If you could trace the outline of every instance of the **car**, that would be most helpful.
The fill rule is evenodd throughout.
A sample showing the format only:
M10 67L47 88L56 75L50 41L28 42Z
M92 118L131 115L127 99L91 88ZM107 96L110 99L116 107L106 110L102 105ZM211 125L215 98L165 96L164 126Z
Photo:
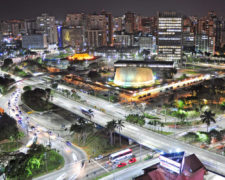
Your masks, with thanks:
M134 157L128 161L128 164L131 164L136 162L137 161L135 157Z
M103 155L99 155L99 156L94 158L96 161L102 159L103 157Z
M118 169L119 168L123 167L127 165L125 162L123 162L117 165Z
M72 146L71 142L67 141L66 140L66 143L68 146Z

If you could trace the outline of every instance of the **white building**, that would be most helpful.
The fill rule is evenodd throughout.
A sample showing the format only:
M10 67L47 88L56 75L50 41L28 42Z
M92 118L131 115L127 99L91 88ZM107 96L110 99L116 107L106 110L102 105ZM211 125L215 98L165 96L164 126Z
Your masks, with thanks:
M158 60L169 61L177 61L181 60L182 54L182 31L183 25L181 16L175 12L165 12L161 13L158 13L158 35L157 39L158 55Z
M49 44L54 44L58 43L57 32L57 28L55 20L55 17L53 16L48 16L48 14L42 14L42 15L37 17L36 21L37 25L37 33L47 34L47 40Z
M23 48L32 49L44 49L48 47L47 38L46 34L34 34L30 35L26 35L22 36L22 46Z
M214 54L215 52L215 37L209 37L208 35L204 34L199 34L201 35L196 35L195 42L195 49L197 52L200 51L203 53L207 52L208 53Z

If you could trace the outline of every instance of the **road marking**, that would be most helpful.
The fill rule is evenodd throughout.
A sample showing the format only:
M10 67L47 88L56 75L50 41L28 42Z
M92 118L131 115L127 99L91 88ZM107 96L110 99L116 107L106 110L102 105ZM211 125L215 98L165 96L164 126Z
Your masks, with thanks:
M75 174L70 178L68 179L70 180L75 180L77 176L77 174Z
M56 179L56 180L60 180L64 178L65 178L66 173L63 173L63 174Z
M77 156L73 153L72 152L72 156L75 162L77 161Z
M96 161L92 159L91 158L92 161L102 168L107 172L109 172L109 170L104 167Z

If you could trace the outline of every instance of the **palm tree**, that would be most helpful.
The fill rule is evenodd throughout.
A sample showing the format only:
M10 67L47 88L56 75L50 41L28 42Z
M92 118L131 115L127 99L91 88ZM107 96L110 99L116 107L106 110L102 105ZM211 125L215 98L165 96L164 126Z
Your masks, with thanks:
M117 122L114 120L107 122L106 126L106 130L108 130L110 135L110 143L112 147L113 144L113 133L115 129L117 126Z
M120 137L120 147L121 145L121 133L120 133L122 129L124 126L124 121L120 119L121 120L117 120L117 127L119 131Z
M214 118L215 114L216 113L212 113L210 109L209 111L205 111L204 114L203 113L200 117L202 121L202 122L207 124L207 133L208 131L208 127L209 127L211 122L217 123L216 122Z

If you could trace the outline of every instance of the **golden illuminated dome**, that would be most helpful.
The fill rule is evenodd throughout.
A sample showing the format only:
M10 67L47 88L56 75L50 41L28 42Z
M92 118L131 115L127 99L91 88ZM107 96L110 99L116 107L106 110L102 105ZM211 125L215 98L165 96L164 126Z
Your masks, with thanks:
M148 86L154 83L153 73L151 69L147 68L129 67L125 67L127 68L118 68L116 69L116 73L114 79L114 83L117 85L125 87L137 87Z
M74 54L73 56L69 56L69 60L93 60L95 57L86 53L82 53L84 54Z

